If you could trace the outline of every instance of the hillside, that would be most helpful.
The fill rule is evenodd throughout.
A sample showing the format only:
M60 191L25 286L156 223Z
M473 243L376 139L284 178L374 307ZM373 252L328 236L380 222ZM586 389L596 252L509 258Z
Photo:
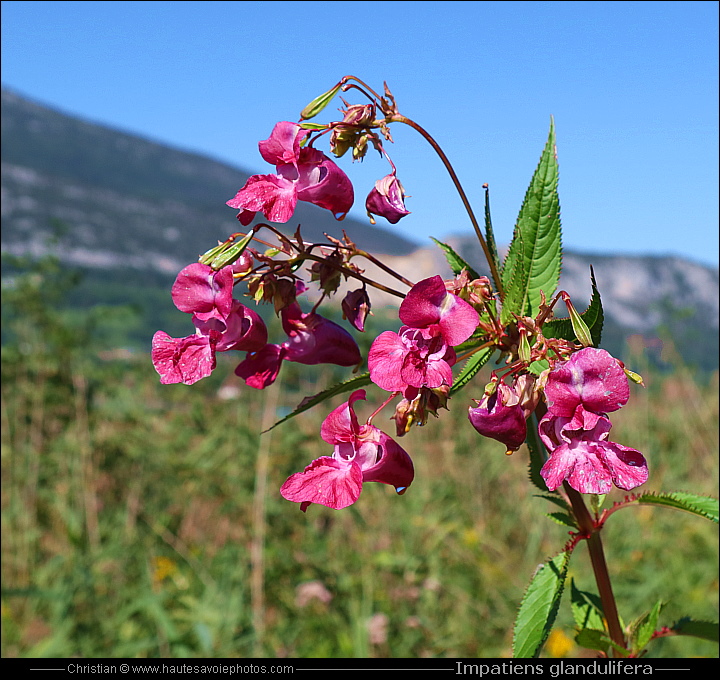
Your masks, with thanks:
M240 228L233 211L224 204L244 183L250 172L61 113L4 90L2 94L2 252L39 257L52 251L63 263L81 269L85 279L69 300L75 306L132 304L142 318L134 340L145 347L153 330L162 327L171 333L173 324L187 321L173 307L167 291L176 273L214 243ZM564 253L562 286L582 309L590 298L589 269L593 265L601 292L606 316L603 345L620 353L629 334L643 333L649 345L659 347L656 337L672 338L686 360L708 369L717 368L718 332L718 270L676 257L632 257L619 254ZM383 259L413 281L437 273L450 274L440 250L433 246L422 247L388 230L352 218L339 223L328 212L300 202L294 221L282 227L292 232L300 222L306 240L324 240L324 232L340 237L343 229L365 249L386 255ZM447 241L482 273L482 254L474 236L459 236ZM396 300L374 298L375 310Z
M61 247L63 260L76 265L91 267L126 267L174 272L241 226L235 219L236 211L224 205L244 184L250 172L116 130L75 118L2 90L2 251L39 254L46 252L53 221L59 220L69 229ZM301 202L286 229L293 231L300 223L305 239L322 241L324 232L340 237L344 228L359 245L377 252L400 254L409 252L417 245L391 232L351 218L338 223L329 212Z

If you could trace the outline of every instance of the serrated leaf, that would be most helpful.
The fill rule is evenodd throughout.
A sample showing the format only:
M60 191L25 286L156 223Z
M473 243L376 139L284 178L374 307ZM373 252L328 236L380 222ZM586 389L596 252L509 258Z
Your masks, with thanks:
M530 658L537 657L552 628L561 599L571 552L563 552L544 564L535 572L522 600L514 628L513 645L513 658Z
M598 347L601 341L604 317L600 294L597 286L593 268L591 266L591 278L592 294L590 302L586 310L579 315L588 327L593 341L593 346ZM557 318L546 322L543 326L543 335L547 337L562 338L571 341L576 341L575 333L570 318Z
M667 492L665 493L648 493L640 494L633 499L633 502L637 502L643 504L648 504L661 505L689 512L696 515L709 519L717 524L719 520L719 505L718 500L710 497L701 496L685 492Z
M493 354L493 348L485 348L472 355L464 364L460 372L454 380L449 393L452 396L458 392L469 383Z
M534 497L538 498L542 498L551 502L565 510L570 511L571 509L570 505L560 496L552 496L541 494L534 494Z
M557 191L558 177L558 167L556 154L554 121L551 120L550 130L546 144L520 210L510 247L501 273L504 292L502 318L504 324L512 320L513 314L535 316L539 308L542 289L549 300L555 291L559 280L562 256L559 200Z
M657 630L660 612L664 605L663 601L658 601L650 611L645 613L634 622L630 624L630 638L633 651L636 655L645 648L652 638L653 633Z
M546 513L547 518L548 517L560 525L567 526L574 529L578 528L576 523L573 517L566 513L557 512L555 513Z
M444 252L449 265L453 273L456 275L460 274L466 268L471 281L472 280L479 278L479 274L450 246L432 237L431 240L435 242Z
M485 229L485 237L489 252L495 264L495 271L500 271L500 262L491 218L489 196L489 188L485 184L485 205L484 209ZM495 290L501 290L501 282L493 280Z
M353 390L358 389L371 383L369 371L367 372L348 380L335 385L313 396L305 397L295 409L289 414L274 424L262 433L268 432L283 423L303 412L321 403L334 396Z
M605 631L605 622L602 605L600 598L595 594L579 590L575 585L574 578L571 582L571 606L573 617L578 628Z
M715 642L720 642L719 629L719 624L716 622L694 620L689 617L683 617L670 627L677 634L691 636Z
M606 652L611 643L604 631L590 628L586 628L579 631L575 637L575 642L583 648Z

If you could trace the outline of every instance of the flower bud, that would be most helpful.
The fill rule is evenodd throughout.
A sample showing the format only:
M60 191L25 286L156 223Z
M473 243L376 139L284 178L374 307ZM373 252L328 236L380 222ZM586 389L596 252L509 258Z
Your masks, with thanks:
M341 304L344 318L348 320L357 330L364 332L364 323L367 316L370 312L370 300L365 287L347 293Z
M338 84L326 92L313 99L301 112L300 117L303 120L309 119L319 114L330 102L338 92L340 90L342 83L338 83Z
M375 186L366 199L366 208L372 223L374 223L373 214L385 217L391 224L395 224L403 217L411 213L405 209L404 201L405 193L401 183L394 174L390 174L375 182Z
M481 435L498 440L506 446L509 452L516 450L522 445L525 440L527 431L525 418L517 396L513 390L501 382L497 387L497 391L490 396L485 396L478 404L477 408L469 408L469 418L472 425Z

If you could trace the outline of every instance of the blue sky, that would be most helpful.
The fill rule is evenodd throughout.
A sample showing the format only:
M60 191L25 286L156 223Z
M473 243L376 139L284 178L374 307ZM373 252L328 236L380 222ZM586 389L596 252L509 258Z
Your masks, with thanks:
M518 210L546 137L551 114L557 127L563 231L565 248L587 252L675 254L718 265L718 4L714 2L76 2L2 1L2 81L5 86L66 112L225 161L253 172L272 171L257 153L257 141L266 138L277 120L295 120L305 103L349 73L379 89L387 79L403 113L430 130L449 155L477 211L482 211L482 183L490 183L496 238L508 242ZM472 231L441 164L413 130L394 127L391 154L408 195L407 206L413 213L393 228L424 245L428 238ZM339 161L354 182L359 199L351 214L364 220L363 197L388 168L375 153L361 165L344 158Z

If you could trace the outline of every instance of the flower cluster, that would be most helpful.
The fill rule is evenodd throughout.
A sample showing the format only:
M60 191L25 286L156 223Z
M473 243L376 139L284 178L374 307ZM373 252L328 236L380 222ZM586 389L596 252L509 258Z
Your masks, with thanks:
M178 275L172 289L172 299L179 310L193 315L192 320L196 328L196 334L181 338L173 338L163 331L155 332L152 343L152 360L163 384L182 383L190 385L211 374L216 365L215 353L219 351L237 350L252 352L260 350L267 342L267 329L259 315L233 298L233 272L230 266L215 272L209 265L195 263L184 268Z
M305 243L298 228L293 239L267 224L256 226L237 243L234 235L179 273L171 293L178 310L191 314L196 333L176 339L159 330L153 338L152 359L163 383L193 384L215 369L217 352L236 350L247 353L234 372L252 388L263 389L274 383L284 362L361 366L363 358L350 332L315 311L322 300L336 293L342 281L354 278L363 285L346 293L341 305L343 317L362 333L370 310L368 284L402 297L399 331L383 331L372 341L367 358L369 381L391 394L381 407L360 425L354 405L367 397L365 390L357 390L322 422L321 438L333 447L332 455L320 457L282 484L281 495L306 510L313 503L340 510L358 500L364 482L379 481L402 493L413 481L413 463L403 448L371 423L377 412L398 398L393 418L398 438L446 406L455 386L453 371L460 358L471 358L475 352L499 350L505 366L494 370L481 398L467 411L470 423L480 435L500 441L510 454L525 443L531 414L540 419L537 433L550 454L540 472L551 492L566 482L581 493L606 494L613 486L629 490L647 481L647 463L640 452L608 440L611 425L607 414L626 404L630 392L624 367L606 351L594 348L592 335L563 290L549 304L541 290L535 318L497 309L504 301L500 290L495 292L489 280L454 262L455 278L445 281L439 274L413 284L359 248L345 235L342 241L328 237L331 245ZM372 222L377 214L394 224L409 214L404 205L405 193L382 143L391 140L388 123L403 120L388 89L369 104L346 106L341 120L326 125L305 123L343 86L343 82L305 108L299 123L280 121L258 147L264 160L275 166L275 173L251 176L228 205L239 210L238 221L248 226L259 212L272 222L285 223L292 218L298 201L313 203L342 219L354 203L354 189L347 175L313 143L328 133L331 152L340 157L350 149L354 160L362 160L370 143L392 165L391 173L376 182L364 203ZM255 302L272 302L286 339L268 343L268 330L260 316L233 298L233 286L242 281ZM358 255L378 264L410 288L405 295L368 279L352 259ZM544 332L554 305L561 297L569 310L573 335ZM321 300L305 313L296 297L308 289L300 269L308 263L309 281L318 285ZM280 245L262 242L255 233L262 228L272 230ZM253 240L270 247L262 254L249 245ZM490 258L493 281L501 280Z
M215 352L234 350L247 352L247 357L237 367L235 372L250 386L260 389L267 387L275 381L284 360L309 365L327 363L343 366L352 366L361 363L361 355L356 342L348 332L338 325L314 312L303 313L292 292L291 299L280 311L282 326L288 338L283 344L269 344L266 325L258 314L233 298L234 266L227 266L215 271L207 264L195 263L184 268L178 275L172 289L173 302L180 311L192 314L192 320L196 328L195 334L184 338L173 338L163 331L155 332L152 343L152 360L163 384L182 383L190 385L211 374L216 366Z

